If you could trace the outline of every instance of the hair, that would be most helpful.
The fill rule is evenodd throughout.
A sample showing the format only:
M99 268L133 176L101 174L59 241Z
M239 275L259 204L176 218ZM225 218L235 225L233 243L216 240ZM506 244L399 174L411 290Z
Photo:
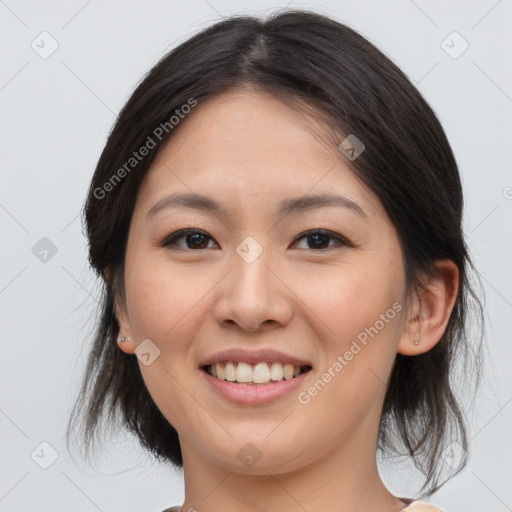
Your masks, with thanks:
M468 279L472 266L462 230L463 197L458 168L448 140L433 110L403 72L369 41L349 27L320 14L303 11L283 11L262 19L237 15L204 29L165 55L142 79L118 116L98 162L84 206L85 228L89 243L89 261L102 282L99 318L79 395L70 419L67 435L69 445L70 431L81 421L79 431L87 451L97 436L102 419L111 425L116 418L160 461L169 461L179 469L183 464L177 432L158 409L144 384L136 357L120 351L115 340L120 332L114 305L124 297L124 261L131 218L140 187L157 153L173 135L168 120L193 98L198 104L221 93L249 86L283 99L292 98L298 111L304 112L304 105L314 106L322 116L323 125L338 134L355 134L366 147L357 159L347 162L355 175L377 195L397 231L404 257L407 288L411 293L419 291L421 276L435 274L435 261L446 258L454 261L459 271L459 291L443 338L429 352L411 357L397 354L384 400L378 444L383 453L409 455L424 475L423 492L429 496L445 483L441 453L454 440L464 448L460 465L450 476L461 470L467 463L468 437L465 416L454 395L454 368L459 359L467 362L471 348L468 329L471 312L482 322L482 306ZM151 137L156 147L127 171L126 162Z

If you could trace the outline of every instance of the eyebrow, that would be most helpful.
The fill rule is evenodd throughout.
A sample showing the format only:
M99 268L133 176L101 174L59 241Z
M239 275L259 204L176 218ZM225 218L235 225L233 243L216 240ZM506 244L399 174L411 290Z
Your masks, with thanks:
M300 213L324 207L342 207L350 210L363 217L367 217L367 215L359 205L347 197L329 193L319 194L285 199L279 203L276 212L276 216L284 216L289 214ZM230 213L229 209L224 207L213 199L203 195L192 193L177 193L165 197L159 200L148 212L146 219L153 217L162 210L170 208L187 208L221 215Z

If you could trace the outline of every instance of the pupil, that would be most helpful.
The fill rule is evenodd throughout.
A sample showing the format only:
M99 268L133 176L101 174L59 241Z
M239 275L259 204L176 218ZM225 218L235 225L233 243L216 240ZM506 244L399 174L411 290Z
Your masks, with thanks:
M327 235L317 234L315 235L310 235L309 239L313 239L315 240L314 245L314 247L319 248L317 247L323 246L320 248L328 247L328 240L326 244L325 242L327 238L328 239ZM316 242L320 241L320 243Z
M203 248L202 245L204 245L204 235L196 233L197 234L194 234L188 235L189 239L194 247L198 247Z

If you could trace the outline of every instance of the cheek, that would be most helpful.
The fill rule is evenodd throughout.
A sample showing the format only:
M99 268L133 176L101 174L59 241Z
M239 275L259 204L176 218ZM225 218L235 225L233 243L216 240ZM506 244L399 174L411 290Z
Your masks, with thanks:
M341 407L362 407L360 413L369 408L374 400L380 396L395 358L403 324L403 305L404 281L399 265L387 266L387 271L380 262L373 265L367 264L337 272L331 272L328 279L309 279L308 284L317 283L316 287L310 288L307 303L310 308L321 320L320 329L317 334L325 355L319 377L326 371L325 379L329 380L328 391L320 393L324 397L316 402L336 403Z
M149 366L139 365L145 385L159 409L175 428L187 429L185 418L191 419L184 411L191 408L191 394L197 385L198 371L190 373L196 362L196 347L194 342L200 337L199 332L205 322L209 322L212 307L209 293L219 281L223 274L208 268L201 270L197 267L180 268L172 264L160 254L158 259L150 256L134 258L130 264L127 263L126 284L127 304L134 340L150 339L160 350L158 358ZM208 428L208 420L199 408L196 413L199 430Z
M183 385L190 377L189 365L191 341L196 337L200 319L205 315L204 304L201 300L212 285L209 278L202 278L193 272L178 272L165 261L156 261L152 257L140 258L133 257L131 261L127 261L125 279L128 311L134 339L140 341L147 338L156 344L160 351L158 358L149 366L139 364L143 379L149 392L159 409L175 428L186 429L188 425L182 424L185 410L190 407L190 395L183 391ZM200 428L206 428L205 419L199 419Z
M328 436L332 436L333 440L364 425L377 424L386 389L386 383L395 358L402 322L400 295L397 289L384 281L377 282L378 276L367 273L360 275L345 276L337 280L331 280L332 288L310 300L311 309L318 313L326 327L317 333L325 354L313 380L300 397L300 410ZM340 411L342 414L326 414L326 411Z
M184 271L175 268L166 260L148 257L134 257L131 263L127 264L125 281L129 315L133 331L137 339L148 337L164 348L166 340L171 339L178 344L183 335L183 329L197 323L190 320L201 311L202 300L215 281L214 276L202 274L190 270Z
M364 264L358 267L354 266L332 271L324 275L309 276L297 293L318 317L326 328L326 334L331 344L340 344L340 348L350 339L355 337L366 328L374 325L377 320L391 308L394 302L401 301L403 293L402 279L398 272L392 272L390 268L386 271L377 265ZM389 315L395 316L393 310Z

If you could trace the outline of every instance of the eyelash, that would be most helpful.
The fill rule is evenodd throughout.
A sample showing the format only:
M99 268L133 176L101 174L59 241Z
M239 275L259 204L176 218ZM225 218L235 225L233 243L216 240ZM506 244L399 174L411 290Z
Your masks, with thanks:
M332 250L333 248L346 246L351 247L355 247L353 243L346 238L336 233L327 230L319 229L313 229L300 234L294 241L294 244L303 238L306 238L315 235L320 235L337 240L338 244L333 246L329 246L325 248L315 249L308 249L316 252ZM186 228L177 231L169 235L160 243L160 247L166 247L172 250L186 250L191 251L200 250L202 249L194 249L178 247L176 246L175 242L191 234L200 234L209 239L214 240L205 231L194 228ZM174 244L175 247L171 248Z

